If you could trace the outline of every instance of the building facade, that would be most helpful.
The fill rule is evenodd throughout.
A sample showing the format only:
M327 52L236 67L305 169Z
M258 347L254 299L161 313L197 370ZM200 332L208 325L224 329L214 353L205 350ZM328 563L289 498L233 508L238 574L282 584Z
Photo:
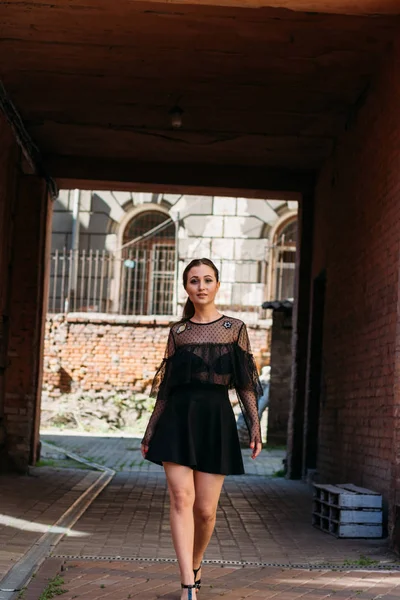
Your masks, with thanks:
M61 192L54 206L48 312L46 327L43 387L45 399L55 398L64 393L109 390L118 390L145 393L161 360L170 323L179 318L186 296L182 283L182 272L188 262L197 257L211 258L220 271L221 287L218 297L218 309L244 319L248 325L254 354L260 369L269 363L271 314L260 306L267 296L292 297L294 284L297 216L297 201L292 201L161 194L150 194L70 190Z
M221 306L244 313L253 321L262 318L261 303L266 300L293 297L295 265L297 217L297 201L291 201L182 195L89 191L61 191L55 204L53 221L51 275L49 294L49 313L82 311L145 316L179 316L186 295L181 285L183 268L193 258L203 257L212 258L219 270L222 283L218 301Z

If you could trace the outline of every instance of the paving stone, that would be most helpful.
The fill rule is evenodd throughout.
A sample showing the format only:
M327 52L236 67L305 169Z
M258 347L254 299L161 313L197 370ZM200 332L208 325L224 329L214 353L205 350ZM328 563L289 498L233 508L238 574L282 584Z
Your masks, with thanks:
M54 524L77 498L81 495L82 491L78 484L87 478L89 483L99 476L93 471L70 469L55 469L47 467L32 468L29 475L18 476L14 475L0 475L0 514L2 518L0 525L0 581L8 571L43 534L47 530L47 526ZM30 523L39 525L41 530L32 532L28 530ZM9 517L22 520L13 524L9 522ZM3 520L10 523L9 525L3 524Z
M201 591L201 599L208 600L225 596L231 598L276 598L280 600L318 600L329 597L341 600L370 600L399 598L399 573L366 573L298 570L294 569L221 566L214 561L237 561L287 565L339 565L345 560L356 561L363 555L378 561L393 561L385 540L339 540L311 527L312 490L305 484L268 475L248 474L244 476L226 478L218 509L217 526L205 558L215 562L204 566L204 574L208 582ZM54 551L55 559L60 556L75 557L66 559L69 570L63 575L66 585L79 599L108 598L115 600L131 597L144 598L179 598L179 583L176 563L123 561L128 558L175 559L169 528L169 499L163 469L133 468L117 472L113 481L96 499L75 525L74 530L85 532L87 537L64 537ZM44 524L53 524L79 495L84 487L97 473L78 470L42 468L34 471L35 477L1 477L0 482L1 513ZM0 568L5 572L42 534L3 526L0 530ZM130 441L119 442L119 451L103 441L98 455L105 464L111 464ZM32 600L37 600L44 577L32 581L29 592L34 589ZM121 561L81 560L85 556L112 558L123 557ZM69 591L62 598L73 598ZM108 463L109 452L115 457ZM71 449L77 452L74 439Z
M301 564L341 563L345 560L359 560L362 554L374 560L393 560L385 540L339 540L312 527L311 522L312 492L304 483L277 478L253 476L226 477L218 509L216 528L205 558L216 560L228 560L264 563ZM113 556L151 558L175 558L169 531L169 501L164 473L121 472L96 499L76 525L77 529L90 535L83 538L64 538L57 547L57 554L79 556Z
M358 571L344 572L335 572L324 570L309 571L297 569L216 567L205 565L202 576L204 583L197 597L202 600L220 600L225 597L231 599L240 600L248 598L263 600L322 600L328 598L346 600L356 600L361 597L370 600L397 600L400 596L400 573L375 573ZM62 577L64 582L62 587L67 590L61 597L65 600L72 600L76 598L80 600L125 600L131 598L177 600L181 597L178 566L162 563L143 564L137 563L86 561L79 560L66 562ZM44 587L46 582L40 571L38 578L28 588L26 600L38 600L31 594L40 592L40 583Z
M151 473L156 472L162 472L162 467L153 464L143 459L140 450L140 438L108 436L49 434L42 433L41 438L55 446L60 446L90 460L122 472L143 471ZM265 450L253 461L250 449L243 449L242 453L246 473L255 475L266 476L272 475L282 469L285 452L281 449ZM43 452L53 456L55 450L44 448Z

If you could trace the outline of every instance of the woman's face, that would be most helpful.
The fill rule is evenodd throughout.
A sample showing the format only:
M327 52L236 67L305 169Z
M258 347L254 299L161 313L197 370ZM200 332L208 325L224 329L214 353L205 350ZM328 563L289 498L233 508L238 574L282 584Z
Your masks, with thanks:
M220 284L217 280L213 269L207 265L199 265L201 266L192 267L189 272L185 289L190 299L195 306L203 306L214 303L215 297L219 289Z

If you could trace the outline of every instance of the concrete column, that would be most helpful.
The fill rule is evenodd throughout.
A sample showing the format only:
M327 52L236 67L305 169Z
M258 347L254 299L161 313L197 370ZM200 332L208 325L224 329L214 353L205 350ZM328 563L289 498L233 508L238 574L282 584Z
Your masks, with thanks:
M311 272L312 262L313 232L314 198L312 194L304 196L299 207L295 294L295 301L293 313L293 328L292 349L293 361L291 403L288 431L288 448L287 461L288 477L294 479L302 477L303 469L303 457L304 420L307 379L308 341L310 313Z

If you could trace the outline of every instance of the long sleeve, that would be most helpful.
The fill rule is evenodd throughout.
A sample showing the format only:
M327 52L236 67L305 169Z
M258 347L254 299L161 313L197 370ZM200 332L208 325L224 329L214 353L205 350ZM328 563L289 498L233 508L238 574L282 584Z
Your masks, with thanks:
M251 352L250 342L245 324L243 324L240 330L237 342L235 364L235 387L244 418L250 435L250 441L258 442L262 442L261 433L260 422L258 414L258 399L262 396L263 392L254 358Z
M148 445L152 437L158 422L165 408L168 396L169 384L171 368L171 359L175 351L175 344L173 334L171 328L166 347L164 358L155 375L150 393L150 397L156 398L156 403L154 409L147 426L145 434L142 440L142 444Z

